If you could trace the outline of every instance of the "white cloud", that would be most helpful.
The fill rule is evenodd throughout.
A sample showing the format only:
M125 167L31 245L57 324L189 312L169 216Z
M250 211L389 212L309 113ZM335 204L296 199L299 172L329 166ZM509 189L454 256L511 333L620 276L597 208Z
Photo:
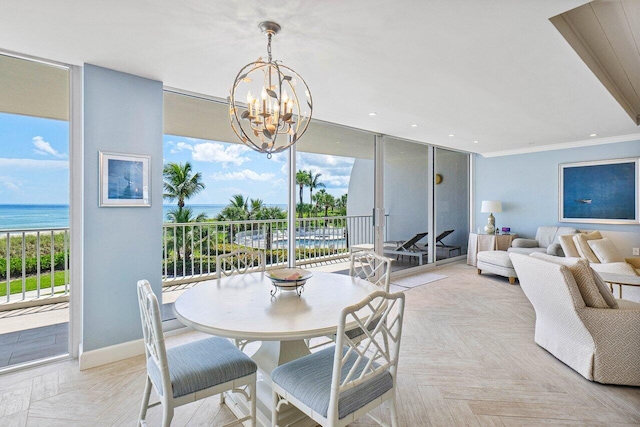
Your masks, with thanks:
M248 169L244 169L246 170L224 173L219 172L212 175L212 178L217 181L243 180L260 181L268 181L274 178L274 174L270 173L258 173Z
M307 153L300 153L299 160L297 166L297 170L311 170L314 174L321 173L319 180L328 188L343 191L347 188L350 180L352 168L355 160L351 158L328 155L324 155Z
M185 150L192 151L194 150L193 146L184 142L180 142L176 143L170 141L166 144L176 148L171 148L170 153L175 154L177 153Z
M5 168L28 169L56 169L54 170L69 169L69 162L60 160L47 160L25 159L0 158L0 167Z
M35 147L35 153L46 156L52 156L58 158L65 158L67 154L60 153L52 147L50 143L46 141L40 136L35 136L37 137L32 138L32 142Z
M0 176L0 189L4 187L4 188L14 192L16 192L20 191L22 183L19 181L17 181L13 178L5 176Z
M251 149L243 145L237 144L227 144L207 142L197 144L193 147L192 158L197 161L212 162L227 164L230 163L238 166L246 162L250 161L250 158L242 155Z

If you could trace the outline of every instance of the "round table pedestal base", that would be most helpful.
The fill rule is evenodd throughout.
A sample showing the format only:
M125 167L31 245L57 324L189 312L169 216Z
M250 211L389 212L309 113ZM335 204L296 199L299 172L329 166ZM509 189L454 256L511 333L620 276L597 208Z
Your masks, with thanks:
M304 340L293 340L291 341L263 341L260 347L252 357L258 366L265 379L270 382L270 373L278 366L288 362L310 354L310 352Z

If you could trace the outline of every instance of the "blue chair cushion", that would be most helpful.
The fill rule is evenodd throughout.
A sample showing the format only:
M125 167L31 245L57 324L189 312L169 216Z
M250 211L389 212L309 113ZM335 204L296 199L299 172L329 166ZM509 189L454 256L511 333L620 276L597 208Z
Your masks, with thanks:
M258 370L255 362L225 338L213 337L167 349L167 355L170 377L174 398L182 396L252 374ZM159 368L150 357L147 361L147 370L159 393L163 395L163 389L161 375Z
M335 351L335 346L323 350L282 365L273 370L271 376L272 381L294 396L314 411L326 417L328 412L333 366ZM339 420L382 395L393 387L393 380L391 375L387 370L386 372L342 393L338 403ZM356 354L351 354L341 373L341 380L345 378L357 358ZM366 364L361 362L357 370L358 376Z

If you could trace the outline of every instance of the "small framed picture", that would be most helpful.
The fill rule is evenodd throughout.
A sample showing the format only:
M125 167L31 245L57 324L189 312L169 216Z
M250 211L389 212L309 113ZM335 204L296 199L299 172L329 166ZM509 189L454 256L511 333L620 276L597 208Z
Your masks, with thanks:
M150 156L100 152L100 197L99 206L104 207L147 207L151 206L149 194L150 170Z

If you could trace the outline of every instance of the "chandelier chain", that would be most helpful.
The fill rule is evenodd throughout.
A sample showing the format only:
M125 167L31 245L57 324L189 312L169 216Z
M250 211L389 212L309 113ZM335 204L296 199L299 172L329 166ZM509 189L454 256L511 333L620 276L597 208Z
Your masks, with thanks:
M272 39L272 33L268 33L267 37L268 37L267 51L268 53L268 62L271 63L272 61L271 43Z

